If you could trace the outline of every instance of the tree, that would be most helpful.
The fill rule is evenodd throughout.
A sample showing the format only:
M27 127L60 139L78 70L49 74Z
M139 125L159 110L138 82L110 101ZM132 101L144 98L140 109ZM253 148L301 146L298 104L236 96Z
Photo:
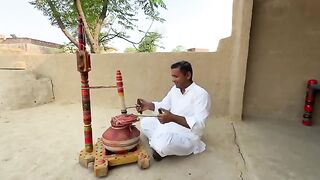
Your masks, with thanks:
M61 44L60 50L61 48L63 52L66 53L75 53L77 49L77 48L73 43L69 42L70 43L64 43L62 46Z
M145 35L145 36L142 40L142 41L137 48L134 44L133 47L127 47L124 51L125 53L142 52L156 52L158 46L159 47L163 48L157 44L162 37L162 35L156 32L150 32Z
M106 45L111 40L115 38L121 38L135 44L142 42L133 42L129 40L128 31L138 30L143 33L147 34L154 20L162 22L165 20L160 17L159 8L167 8L162 0L80 0L62 0L64 1L56 0L33 0L29 3L37 9L43 12L44 15L49 17L52 25L58 26L69 40L77 47L78 43L76 39L77 23L78 14L83 19L87 42L89 45L92 53L99 53L99 45ZM145 17L151 21L151 24L147 32L138 29L136 22L138 21L137 16L140 10L142 11Z
M149 32L144 38L142 42L139 44L138 48L138 52L156 52L157 47L161 47L157 44L162 37L162 35L156 32Z
M173 50L172 48L172 52L186 52L186 48L185 47L181 45L177 45Z
M133 47L128 47L123 51L126 53L132 53L137 52L137 49Z

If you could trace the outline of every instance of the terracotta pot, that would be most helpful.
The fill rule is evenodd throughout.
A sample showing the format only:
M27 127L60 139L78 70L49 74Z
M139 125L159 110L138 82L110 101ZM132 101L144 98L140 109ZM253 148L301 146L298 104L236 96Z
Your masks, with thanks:
M104 146L109 151L117 153L118 152L123 152L128 151L134 148L139 144L140 138L140 131L131 123L127 123L131 121L133 122L137 122L136 116L124 115L118 115L120 116L113 117L111 121L112 126L110 127L103 133L102 138Z

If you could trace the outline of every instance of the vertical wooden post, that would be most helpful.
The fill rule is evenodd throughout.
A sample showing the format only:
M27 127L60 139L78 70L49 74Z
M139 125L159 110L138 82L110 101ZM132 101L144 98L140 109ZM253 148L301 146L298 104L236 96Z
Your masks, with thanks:
M123 114L127 114L126 105L125 106L124 91L123 86L122 75L120 71L121 70L117 70L116 75L116 82L118 94L120 98L121 112Z
M93 150L92 132L91 121L91 114L90 97L90 93L88 79L88 73L91 69L90 60L90 56L86 50L86 46L83 21L80 17L78 20L78 33L79 45L77 53L77 69L80 73L81 77L81 87L83 114L84 131L85 151L91 153Z

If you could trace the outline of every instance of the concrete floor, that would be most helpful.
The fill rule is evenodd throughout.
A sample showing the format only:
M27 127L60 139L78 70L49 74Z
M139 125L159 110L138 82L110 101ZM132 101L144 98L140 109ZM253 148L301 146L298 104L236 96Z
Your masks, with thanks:
M320 128L319 124L309 127L303 126L300 121L269 120L255 119L248 119L243 122L238 122L235 124L237 131L237 138L241 148L242 153L246 162L246 171L252 179L273 180L318 180L320 177L320 158L318 155L320 151Z
M186 179L209 180L213 179L222 180L250 179L265 180L277 179L282 180L288 179L293 180L317 180L320 176L320 159L317 155L320 151L320 131L319 126L309 127L302 126L300 122L286 121L262 120L253 119L240 122L232 122L224 118L209 118L207 126L210 131L205 132L204 141L208 144L205 153L183 157L169 157L159 162L151 161L151 167L146 170L140 170L136 164L131 164L110 168L108 176L102 179L119 180L129 179L133 180L144 179L157 180ZM83 133L81 104L70 104L56 102L28 109L0 112L0 142L2 146L0 150L0 179L96 179L91 171L82 167L78 164L78 153L83 147ZM110 117L119 114L119 109L108 109L101 107L92 106L93 132L95 139L100 136L109 124ZM147 145L146 140L142 135L142 140Z

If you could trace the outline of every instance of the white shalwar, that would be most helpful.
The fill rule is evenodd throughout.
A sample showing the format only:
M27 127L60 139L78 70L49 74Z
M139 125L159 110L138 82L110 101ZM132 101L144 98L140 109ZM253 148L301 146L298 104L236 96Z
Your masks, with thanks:
M181 93L180 89L173 86L164 99L160 102L153 102L155 106L154 112L157 113L159 108L163 108L170 111L173 114L185 117L186 121L190 128L186 128L174 122L172 122L161 124L157 118L151 117L146 117L141 120L141 130L146 135L149 140L150 147L154 149L160 156L164 157L170 155L177 155L179 156L188 155L192 153L196 154L204 151L206 145L201 139L206 120L209 114L211 103L209 94L202 88L193 82L190 86L186 88L184 94Z

